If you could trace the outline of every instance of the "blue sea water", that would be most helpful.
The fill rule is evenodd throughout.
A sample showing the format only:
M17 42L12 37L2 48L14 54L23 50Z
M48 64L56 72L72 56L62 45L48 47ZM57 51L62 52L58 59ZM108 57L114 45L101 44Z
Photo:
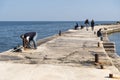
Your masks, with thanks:
M10 49L18 45L18 44L21 45L22 45L22 40L20 39L20 35L24 33L34 31L38 33L37 41L38 39L42 39L46 37L51 36L58 33L59 30L63 31L62 32L66 31L71 28L74 28L74 26L76 23L76 22L80 25L84 25L84 22L82 21L0 21L0 52L2 52ZM115 21L97 21L94 23L99 24L109 24L117 22Z
M115 32L117 33L113 33L108 36L109 40L115 42L116 48L116 52L120 57L120 32Z

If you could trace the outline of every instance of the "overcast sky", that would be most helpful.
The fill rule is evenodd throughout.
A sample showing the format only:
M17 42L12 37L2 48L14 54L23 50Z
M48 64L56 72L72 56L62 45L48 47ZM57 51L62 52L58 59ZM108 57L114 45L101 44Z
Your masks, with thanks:
M116 21L120 20L120 0L0 0L0 21L82 21L86 19L93 19L97 21Z

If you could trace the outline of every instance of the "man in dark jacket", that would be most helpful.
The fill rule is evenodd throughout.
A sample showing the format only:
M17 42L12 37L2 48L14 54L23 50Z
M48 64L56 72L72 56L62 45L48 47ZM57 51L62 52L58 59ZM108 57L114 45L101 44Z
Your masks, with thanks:
M94 26L95 24L93 19L91 22L91 24L92 32L94 30Z
M103 35L102 37L101 27L97 32L97 37L100 37L100 40L103 41Z
M37 34L36 32L29 32L24 34L23 34L19 37L21 37L23 41L23 45L24 49L28 48L32 48L30 43L31 43L32 40L34 47L34 49L38 49L37 48L36 40Z

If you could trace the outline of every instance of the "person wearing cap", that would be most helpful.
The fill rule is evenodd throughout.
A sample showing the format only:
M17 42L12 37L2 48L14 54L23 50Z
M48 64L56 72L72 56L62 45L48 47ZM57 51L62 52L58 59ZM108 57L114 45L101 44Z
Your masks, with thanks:
M33 42L34 49L37 49L37 45L36 41L37 33L35 32L27 32L29 33L22 34L20 37L22 38L23 44L24 49L28 48L32 48L31 42Z

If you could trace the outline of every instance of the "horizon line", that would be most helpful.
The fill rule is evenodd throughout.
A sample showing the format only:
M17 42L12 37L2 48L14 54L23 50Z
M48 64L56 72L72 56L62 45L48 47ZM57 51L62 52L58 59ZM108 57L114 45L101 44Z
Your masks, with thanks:
M16 22L25 22L25 21L28 22L32 22L30 21L34 22L38 22L43 20L16 20ZM97 21L120 21L118 20L94 20ZM1 22L15 22L14 20L8 21L10 20L6 21L8 20L2 20L4 21L0 21ZM55 21L55 20L44 20L42 21L46 21L50 22ZM61 21L68 21L66 20L56 20L56 21L60 22ZM67 20L70 21L78 21L80 20ZM86 20L82 20L80 21L85 21ZM90 20L89 19L89 21L90 21Z

